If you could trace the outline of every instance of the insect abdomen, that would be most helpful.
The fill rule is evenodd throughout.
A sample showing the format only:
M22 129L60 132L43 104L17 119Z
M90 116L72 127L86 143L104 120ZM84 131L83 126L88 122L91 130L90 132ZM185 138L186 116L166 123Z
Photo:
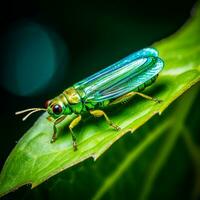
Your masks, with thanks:
M144 83L137 87L134 91L138 91L138 92L142 91L148 86L149 86L154 83L158 76L159 75L157 75L153 77Z

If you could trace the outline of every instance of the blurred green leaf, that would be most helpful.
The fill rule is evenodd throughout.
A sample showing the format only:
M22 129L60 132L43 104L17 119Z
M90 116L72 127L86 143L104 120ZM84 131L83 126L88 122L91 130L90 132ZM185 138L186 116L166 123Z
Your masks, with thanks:
M159 104L138 98L134 103L134 100L125 105L121 105L110 111L110 118L123 129L117 132L109 128L103 119L99 120L89 120L81 124L76 130L78 146L78 151L74 152L71 143L71 137L68 130L64 128L74 116L69 116L60 126L61 130L58 139L54 144L50 144L50 140L52 135L52 124L46 119L47 115L46 113L39 118L33 126L21 139L9 156L2 170L0 177L0 196L1 196L23 185L31 183L33 188L50 177L92 156L95 160L115 142L124 135L129 132L133 132L139 127L149 120L153 116L164 111L173 101L200 80L200 27L200 8L198 8L195 14L179 32L168 38L154 45L160 53L160 57L165 61L165 66L156 83L146 90L148 94L152 94L158 98L165 100ZM140 153L144 151L148 145L156 139L156 135L160 134L163 126L167 126L165 121L164 125L161 124L155 132L154 136L145 139L138 150L134 151L133 155L137 156L137 151ZM162 154L167 156L169 149L168 143L173 146L173 141L177 138L175 133L169 140L163 148ZM102 196L109 187L105 186L105 189L101 189L97 193L96 199ZM151 187L147 184L144 188L144 195L147 196ZM154 167L155 175L162 165L162 161L158 166L156 163ZM148 178L150 183L154 180L154 174L152 178ZM179 130L174 132L178 134Z

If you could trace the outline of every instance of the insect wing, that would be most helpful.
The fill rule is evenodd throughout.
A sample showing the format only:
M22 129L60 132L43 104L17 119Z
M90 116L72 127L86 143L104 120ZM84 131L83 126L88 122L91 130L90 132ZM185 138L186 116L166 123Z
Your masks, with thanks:
M162 60L158 58L158 54L156 50L151 48L146 48L130 55L127 57L108 67L81 81L74 85L75 89L82 90L85 94L84 101L92 101L99 102L103 101L107 99L112 99L120 96L135 89L140 85L147 81L159 73L163 69L163 64Z
M131 54L128 56L113 64L88 77L79 82L74 85L75 88L85 88L89 87L99 79L97 78L100 78L104 76L105 75L110 75L114 73L115 73L116 70L125 66L126 65L139 58L146 57L156 57L158 56L158 52L153 48L147 48L143 49Z
M157 58L147 58L147 60L145 64L141 67L144 67L144 70L137 70L140 72L138 72L127 74L122 78L122 80L115 84L114 84L111 86L104 89L102 89L98 92L97 92L90 97L88 97L88 100L95 100L96 102L100 102L105 100L108 99L113 99L118 97L129 92L137 90L137 88L149 80L157 75L161 70L163 65L163 61L161 59ZM146 68L148 65L148 69Z

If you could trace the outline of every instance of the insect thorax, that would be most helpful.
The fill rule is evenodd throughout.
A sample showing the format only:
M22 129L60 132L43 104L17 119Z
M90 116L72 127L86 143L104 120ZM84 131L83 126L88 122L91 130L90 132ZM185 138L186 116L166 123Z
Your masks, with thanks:
M81 113L83 109L83 104L81 100L81 98L79 94L75 88L71 87L69 88L68 88L65 90L64 90L62 94L64 95L68 103L68 105L73 113Z

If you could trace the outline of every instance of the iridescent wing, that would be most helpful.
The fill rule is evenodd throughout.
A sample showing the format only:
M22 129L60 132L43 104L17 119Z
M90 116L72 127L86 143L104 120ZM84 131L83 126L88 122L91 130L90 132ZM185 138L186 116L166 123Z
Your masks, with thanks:
M98 72L79 82L74 85L75 89L83 91L85 95L84 97L84 101L89 101L100 102L109 99L113 99L134 90L147 81L154 77L162 70L163 66L163 61L158 57L158 53L155 49L151 48L147 48L139 51L130 55L108 67Z

